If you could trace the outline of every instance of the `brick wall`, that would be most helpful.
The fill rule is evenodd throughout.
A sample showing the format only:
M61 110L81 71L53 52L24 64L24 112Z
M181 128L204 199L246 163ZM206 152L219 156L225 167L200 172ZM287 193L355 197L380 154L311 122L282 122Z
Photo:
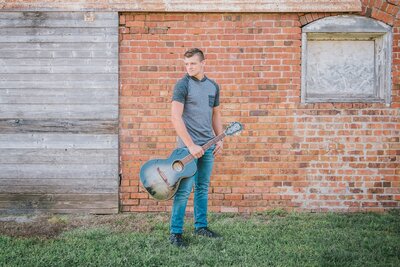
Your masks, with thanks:
M288 209L324 211L353 211L364 210L381 211L385 209L400 207L400 144L399 140L400 124L400 38L399 1L363 1L363 11L359 14L380 20L393 26L392 103L390 107L380 104L338 103L300 104L301 26L317 19L338 14L316 13L257 14L233 13L186 14L178 13L120 13L120 135L122 180L120 189L121 211L170 211L171 202L157 202L149 198L140 185L138 176L140 165L149 159L167 157L175 145L175 134L170 121L170 101L174 84L184 73L181 57L188 48L197 47L204 49L207 58L206 73L221 85L223 122L240 121L246 126L241 136L227 138L223 155L217 159L213 173L210 191L210 210L220 212L251 212L280 207Z

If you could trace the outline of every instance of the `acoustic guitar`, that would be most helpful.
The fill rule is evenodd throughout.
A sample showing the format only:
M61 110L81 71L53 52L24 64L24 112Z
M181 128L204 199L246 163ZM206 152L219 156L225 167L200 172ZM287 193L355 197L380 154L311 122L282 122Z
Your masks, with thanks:
M178 148L173 151L167 159L153 159L146 162L140 169L140 179L143 186L150 195L153 198L157 200L169 200L174 196L182 179L193 176L197 171L197 166L194 160L194 158L186 148ZM238 122L232 122L225 130L222 134L218 135L202 146L203 150L205 151L213 145L227 136L229 136L240 133L243 128L242 124Z

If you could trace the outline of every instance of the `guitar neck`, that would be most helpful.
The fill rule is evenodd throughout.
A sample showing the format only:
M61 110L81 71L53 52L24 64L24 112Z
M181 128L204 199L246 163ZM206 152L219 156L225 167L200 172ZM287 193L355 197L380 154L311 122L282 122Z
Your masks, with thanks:
M202 150L205 151L215 144L223 139L227 135L224 133L221 134L215 137L201 147L204 149ZM185 164L186 164L195 158L190 154L188 155L182 159L182 163Z

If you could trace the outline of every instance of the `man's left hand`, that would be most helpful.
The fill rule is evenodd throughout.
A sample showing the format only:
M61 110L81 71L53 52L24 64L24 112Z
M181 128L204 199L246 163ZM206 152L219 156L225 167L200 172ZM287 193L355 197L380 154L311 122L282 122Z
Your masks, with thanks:
M216 143L216 146L213 152L213 155L216 156L218 154L222 153L223 147L223 141L220 141Z

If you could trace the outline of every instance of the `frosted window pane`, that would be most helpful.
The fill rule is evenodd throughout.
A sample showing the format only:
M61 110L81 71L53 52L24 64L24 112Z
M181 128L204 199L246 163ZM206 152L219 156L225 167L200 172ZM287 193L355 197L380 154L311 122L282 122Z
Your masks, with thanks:
M342 95L340 94L353 95L374 95L374 41L331 41L308 41L308 47L309 55L307 63L307 94Z

